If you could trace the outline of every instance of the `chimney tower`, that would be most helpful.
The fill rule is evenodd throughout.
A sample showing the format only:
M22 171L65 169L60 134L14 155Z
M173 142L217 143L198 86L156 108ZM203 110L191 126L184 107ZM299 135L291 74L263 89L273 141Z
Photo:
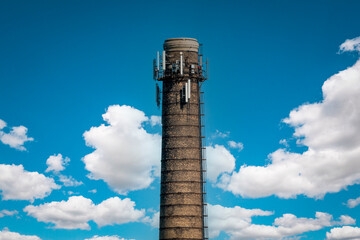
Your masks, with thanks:
M162 87L156 82L156 100L159 107L162 99L162 144L161 177L160 222L159 240L172 239L183 240L187 239L198 240L208 239L207 232L207 216L205 190L206 171L203 114L203 107L201 85L207 79L206 72L206 63L203 63L198 41L192 38L173 38L165 40L163 54L157 52L157 58L154 62L154 80L162 82Z

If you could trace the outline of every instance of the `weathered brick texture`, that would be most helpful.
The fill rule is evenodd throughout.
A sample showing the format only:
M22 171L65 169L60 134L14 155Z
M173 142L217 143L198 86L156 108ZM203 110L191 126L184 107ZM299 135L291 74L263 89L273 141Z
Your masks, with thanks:
M177 75L163 79L162 128L162 141L161 186L160 221L160 239L184 239L203 240L203 232L202 193L201 143L200 132L199 85L197 76L198 68L198 56L197 49L183 50L181 44L194 44L194 40L185 40L177 45L177 43L172 45L165 41L164 47L167 52L166 62L172 64L180 59L180 49L183 54L184 63L185 63L183 76ZM191 81L191 94L190 101L186 103L181 102L181 91L190 77ZM195 74L190 74L191 70L189 65L195 65Z

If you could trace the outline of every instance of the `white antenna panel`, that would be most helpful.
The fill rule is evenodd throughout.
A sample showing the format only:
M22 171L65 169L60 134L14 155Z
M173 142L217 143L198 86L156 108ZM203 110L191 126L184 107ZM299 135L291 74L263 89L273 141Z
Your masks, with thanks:
M184 53L180 52L180 74L183 75L183 54Z
M188 94L187 92L188 98L189 100L191 96L191 81L192 80L188 79L187 88L187 90Z
M163 59L162 64L163 62L162 68L165 72L166 68L166 53L167 52L163 51L163 57L162 55Z

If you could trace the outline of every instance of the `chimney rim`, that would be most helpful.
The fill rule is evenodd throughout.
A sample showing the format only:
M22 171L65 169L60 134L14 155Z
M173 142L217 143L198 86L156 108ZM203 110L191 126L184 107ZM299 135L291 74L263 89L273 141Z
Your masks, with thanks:
M183 51L198 52L199 46L198 40L194 38L180 37L178 38L170 38L165 40L163 46L165 51L179 51L179 52Z

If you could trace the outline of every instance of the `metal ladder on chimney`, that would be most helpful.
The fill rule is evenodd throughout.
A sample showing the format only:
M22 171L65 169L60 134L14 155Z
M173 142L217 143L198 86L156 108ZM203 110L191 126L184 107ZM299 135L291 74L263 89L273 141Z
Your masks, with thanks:
M202 199L203 221L203 239L209 239L208 234L208 211L207 207L206 190L206 180L207 176L206 172L207 168L206 159L206 149L205 128L205 124L204 103L204 91L203 93L200 89L200 129L201 151L201 159L202 165L201 163L202 184Z

